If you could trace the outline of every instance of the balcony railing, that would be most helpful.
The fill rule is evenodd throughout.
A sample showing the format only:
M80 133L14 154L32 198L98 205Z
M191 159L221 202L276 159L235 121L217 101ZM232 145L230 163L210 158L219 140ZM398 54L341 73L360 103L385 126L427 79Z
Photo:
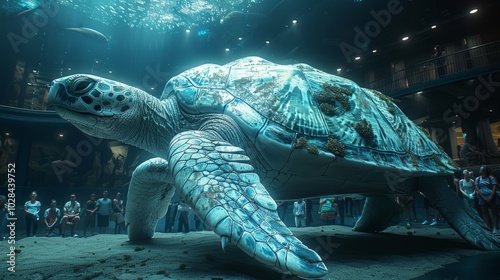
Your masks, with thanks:
M368 88L375 89L390 96L398 96L412 93L416 91L446 83L464 79L489 72L500 71L500 40L490 43L474 47L445 55L441 57L430 59L413 65L401 70L397 71L386 77L369 83Z

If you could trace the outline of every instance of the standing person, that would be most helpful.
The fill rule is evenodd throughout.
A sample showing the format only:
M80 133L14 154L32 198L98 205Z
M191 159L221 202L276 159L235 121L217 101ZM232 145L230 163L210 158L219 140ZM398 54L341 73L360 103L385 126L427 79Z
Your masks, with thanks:
M319 203L320 205L320 218L326 226L327 225L333 225L335 224L335 220L338 213L338 206L336 202L335 198L321 198Z
M86 210L84 228L84 237L86 237L86 230L90 225L91 235L92 237L94 234L95 224L96 218L95 220L96 215L95 213L97 209L97 205L96 196L93 192L90 197L90 200L87 201L86 206Z
M201 220L197 215L194 215L195 226L195 230L198 231L204 231L204 225Z
M460 190L460 185L461 177L462 175L460 171L455 171L453 175L453 182L454 186L455 186L454 191L461 199L462 197L462 192Z
M352 217L353 215L353 202L352 197L348 196L349 197L344 197L345 203L345 209L346 213L345 216L348 217Z
M33 236L36 236L37 228L38 228L39 214L41 207L41 202L36 200L37 196L37 194L34 190L30 195L30 200L28 201L24 204L24 208L26 215L26 236L30 238L31 229L33 225Z
M426 225L433 226L437 225L439 220L439 212L433 207L428 199L421 193L419 193L423 196L424 214L424 222L422 222L422 225ZM430 213L432 209L434 212L434 217L432 221L430 219Z
M498 233L499 212L500 200L499 196L497 195L498 189L498 184L495 177L491 176L491 169L486 166L481 166L479 171L480 175L475 180L475 189L478 196L478 202L480 206L486 226L491 229L493 228L493 232L494 234ZM493 216L493 225L489 212L490 208Z
M445 63L446 61L445 57L445 53L440 45L436 45L434 48L434 53L432 57L436 60L434 62L436 67L438 79L446 75L446 67Z
M406 195L399 195L401 196L397 196L397 203L403 208L405 215L406 221L406 225L407 229L410 229L411 227L411 210L414 203L414 196Z
M166 234L168 231L169 233L173 232L173 227L174 225L178 207L176 203L174 203L170 202L167 213L166 212L165 219L165 230Z
M178 222L178 232L188 233L189 231L189 212L190 208L184 201L183 199L179 202L177 214Z
M8 214L6 205L7 201L7 197L2 195L0 195L0 241L2 241L5 239L5 235L7 223Z
M357 194L356 194L352 196L352 201L353 205L352 210L353 208L353 217L354 217L356 221L360 218L363 210L364 204L364 196Z
M460 191L462 194L464 202L473 208L474 208L474 203L475 187L473 178L472 180L473 173L472 171L464 170L463 173L464 178L459 181L459 187Z
M482 164L486 161L485 160L484 154L477 150L476 146L472 144L472 143L469 137L465 137L465 143L461 150L461 157L466 160L467 165L473 165L477 163Z
M64 215L61 222L62 234L63 238L65 234L65 230L67 223L71 223L71 236L75 237L79 237L78 236L75 232L75 230L79 222L80 218L79 216L80 212L80 205L78 201L76 201L76 195L71 193L70 197L70 201L66 202L63 209Z
M112 207L112 202L110 198L108 198L108 191L104 190L106 191L103 191L103 197L97 200L97 225L99 229L99 233L101 234L105 234L107 230L107 227L109 227L109 222L110 216L113 212Z
M46 227L46 231L45 236L48 237L56 227L59 229L59 236L62 236L61 225L61 214L60 210L56 207L57 203L56 200L52 200L50 206L50 208L46 209L44 213L44 220Z
M307 227L311 226L313 222L312 211L313 206L312 201L311 199L305 199L306 207L306 227Z
M302 227L306 225L306 204L304 200L302 199L300 199L294 202L294 204L293 212L295 219L295 226L298 227Z
M340 224L343 225L345 224L345 197L343 196L341 196L337 198L338 210L339 215L340 219Z
M119 233L121 230L121 226L124 222L124 208L123 201L121 198L121 194L122 193L118 192L113 200L113 208L115 224L115 234Z

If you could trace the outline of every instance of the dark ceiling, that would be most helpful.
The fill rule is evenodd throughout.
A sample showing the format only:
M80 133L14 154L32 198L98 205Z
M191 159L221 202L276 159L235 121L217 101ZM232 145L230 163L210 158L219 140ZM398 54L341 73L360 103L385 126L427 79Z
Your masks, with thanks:
M472 1L460 0L456 1L446 0L442 1L428 0L410 1L406 0L372 1L343 1L321 0L289 0L280 2L270 9L267 19L258 26L246 47L250 49L259 49L279 59L306 61L314 65L320 65L330 71L339 68L357 68L362 64L365 68L372 64L428 50L429 56L432 54L434 45L460 40L465 37L493 30L500 26L500 3L494 0ZM350 61L353 57L346 58L340 47L348 45L358 49L362 59L354 62ZM357 29L372 32L365 44L361 39L356 42ZM472 15L468 12L474 8L480 9L478 13ZM403 36L410 36L409 40L405 42L400 41ZM265 46L266 39L270 41L269 46ZM431 29L431 25L437 25L436 29ZM297 20L297 24L292 24L293 19ZM377 53L373 54L372 49L377 49ZM389 18L385 17L392 11ZM378 15L378 21L374 15Z

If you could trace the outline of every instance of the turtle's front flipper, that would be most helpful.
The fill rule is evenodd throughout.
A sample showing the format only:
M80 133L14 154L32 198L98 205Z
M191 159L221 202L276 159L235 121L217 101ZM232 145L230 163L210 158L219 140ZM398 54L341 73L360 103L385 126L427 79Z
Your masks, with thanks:
M304 277L320 277L328 271L318 255L300 242L282 222L277 215L276 204L260 182L258 175L253 173L254 169L249 163L249 158L243 154L243 150L217 138L208 132L191 131L179 134L172 140L169 150L169 159L174 180L180 194L202 220L207 225L217 234L221 236L223 248L227 243L232 243L249 255L261 262L292 274Z
M435 177L423 177L418 179L418 188L446 220L451 227L455 229L459 235L473 245L479 248L489 250L500 250L500 239L492 233L492 231L486 227L484 222L479 216L477 212L468 205L463 202L455 193L451 191L446 182L443 178Z
M175 192L175 187L173 186L168 164L166 160L159 158L155 158L147 161L138 166L133 173L127 197L127 207L125 217L125 222L127 226L128 234L130 240L138 240L152 238L158 220L166 214L170 200Z

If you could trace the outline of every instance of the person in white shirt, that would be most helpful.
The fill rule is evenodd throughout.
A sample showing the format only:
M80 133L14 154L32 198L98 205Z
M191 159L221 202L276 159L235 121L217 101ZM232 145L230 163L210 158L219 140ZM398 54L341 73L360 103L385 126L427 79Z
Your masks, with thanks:
M463 173L464 178L459 181L459 189L460 191L463 195L464 202L474 208L475 185L475 183L473 179L472 180L473 172L471 171L464 170Z
M30 238L31 230L32 225L33 227L33 233L32 231L33 236L36 236L36 234L38 226L39 216L39 212L41 208L41 202L36 200L37 196L37 194L34 190L30 195L30 200L28 201L24 204L24 208L26 215L26 232L27 230L26 236Z
M80 219L79 215L80 211L80 206L79 202L76 201L76 195L71 193L70 197L70 201L69 201L65 204L63 209L64 213L61 223L62 236L64 236L67 223L71 223L71 236L75 237L79 236L75 233L75 230L78 224Z
M191 208L182 200L181 200L178 206L177 216L178 222L178 232L188 233L189 231L189 212Z
M302 227L306 225L306 204L304 200L302 199L300 199L294 202L294 204L293 212L295 219L295 223L296 227Z

